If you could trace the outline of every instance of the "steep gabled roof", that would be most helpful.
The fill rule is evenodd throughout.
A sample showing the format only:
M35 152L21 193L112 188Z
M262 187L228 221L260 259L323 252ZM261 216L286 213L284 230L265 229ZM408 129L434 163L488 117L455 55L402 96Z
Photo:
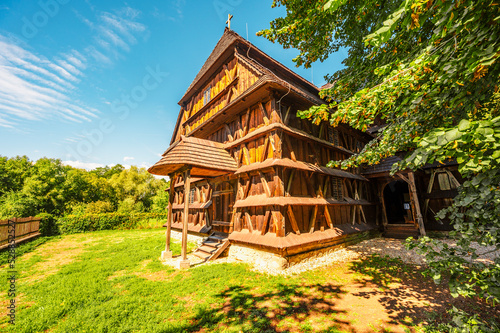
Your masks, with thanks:
M267 75L271 81L275 82L287 90L291 91L314 104L319 104L323 102L318 96L319 90L316 86L271 57L230 29L226 28L224 33L179 102L181 106L200 90L204 84L230 57L235 56L241 61L243 61L261 74ZM174 143L179 129L182 117L182 111L180 111L177 120L170 144Z

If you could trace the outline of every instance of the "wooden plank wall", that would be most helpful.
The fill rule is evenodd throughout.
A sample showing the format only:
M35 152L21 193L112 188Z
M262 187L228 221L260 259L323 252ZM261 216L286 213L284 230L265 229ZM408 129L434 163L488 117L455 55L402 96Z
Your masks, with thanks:
M185 108L181 108L183 129L181 134L186 134L200 126L215 114L221 110L235 99L257 81L259 77L256 72L243 63L238 63L236 58L234 58L221 68L220 68L217 74L203 86L203 87L189 102ZM211 87L211 97L208 103L204 97L204 93L208 87Z

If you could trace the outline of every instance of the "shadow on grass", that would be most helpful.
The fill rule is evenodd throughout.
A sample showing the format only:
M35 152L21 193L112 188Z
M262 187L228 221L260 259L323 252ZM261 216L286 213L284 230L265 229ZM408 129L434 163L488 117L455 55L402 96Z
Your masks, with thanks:
M212 302L212 306L198 307L193 318L186 325L161 332L177 332L181 331L194 332L212 332L217 331L234 332L309 332L345 332L339 328L349 327L349 322L340 320L337 315L346 313L345 311L336 309L336 301L343 292L339 286L331 285L321 285L317 284L311 285L294 284L288 285L280 284L272 291L264 293L259 293L246 286L231 286L215 296L216 302Z
M423 322L449 322L451 319L447 311L454 306L470 313L478 313L481 317L491 315L500 319L500 307L491 307L479 300L461 297L453 298L450 294L445 283L437 285L428 277L422 276L423 269L405 263L397 259L375 255L351 263L351 271L363 274L362 278L356 279L361 287L373 287L374 283L378 288L369 288L370 291L358 291L352 295L365 298L378 298L379 303L383 305L393 324L401 323L408 325Z

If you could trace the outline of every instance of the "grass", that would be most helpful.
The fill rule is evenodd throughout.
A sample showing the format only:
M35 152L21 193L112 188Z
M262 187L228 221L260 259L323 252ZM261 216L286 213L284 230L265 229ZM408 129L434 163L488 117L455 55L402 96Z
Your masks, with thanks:
M16 262L18 273L16 326L8 325L6 315L0 318L0 331L15 332L273 332L349 332L373 324L379 332L415 331L414 323L391 317L390 311L368 321L365 312L371 305L384 312L384 304L363 305L373 301L367 292L381 293L413 272L396 260L378 257L350 264L339 264L291 277L271 276L251 271L245 264L218 264L204 265L181 271L162 265L158 258L164 246L164 229L143 229L141 230L105 231L42 239L26 247ZM7 303L6 284L2 284L1 302L4 309ZM180 244L174 242L172 249L175 255L180 253ZM7 279L7 270L3 266L0 275L3 282ZM355 297L354 305L348 302L349 297Z

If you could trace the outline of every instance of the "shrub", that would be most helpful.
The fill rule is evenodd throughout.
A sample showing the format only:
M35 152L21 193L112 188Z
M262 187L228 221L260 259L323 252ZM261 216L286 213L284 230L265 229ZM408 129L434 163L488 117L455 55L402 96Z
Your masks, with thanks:
M42 236L50 236L59 235L60 231L58 227L56 218L51 214L45 213L41 213L36 216L41 218L39 230Z
M100 214L90 214L78 215L70 214L58 219L57 223L61 232L65 234L77 233L102 230L131 229L150 227L151 228L160 226L162 225L161 219L167 219L167 213L135 213L131 214L111 213L104 213ZM150 220L153 219L158 219L161 222L152 224L148 223L144 220Z

